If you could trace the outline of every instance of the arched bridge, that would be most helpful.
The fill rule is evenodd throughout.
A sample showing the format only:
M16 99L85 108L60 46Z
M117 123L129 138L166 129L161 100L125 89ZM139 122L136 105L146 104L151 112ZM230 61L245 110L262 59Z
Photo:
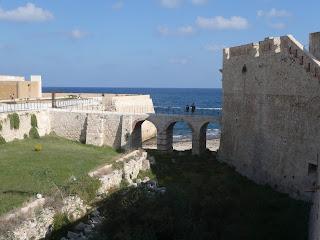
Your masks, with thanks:
M178 122L183 122L187 123L192 131L192 154L200 154L206 150L206 133L207 127L209 123L213 123L220 124L220 118L214 116L192 115L182 115L160 114L140 114L138 115L132 115L130 120L131 126L128 142L131 149L139 148L142 147L142 140L141 127L144 121L148 121L154 124L157 130L157 149L161 151L172 151L173 147L173 131L174 125Z

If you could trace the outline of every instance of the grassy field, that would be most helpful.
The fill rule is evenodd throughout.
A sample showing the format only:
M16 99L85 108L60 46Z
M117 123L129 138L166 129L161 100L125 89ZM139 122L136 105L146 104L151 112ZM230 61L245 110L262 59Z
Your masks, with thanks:
M146 188L126 188L114 193L104 201L100 203L100 210L106 219L94 239L149 240L189 239L194 240L275 240L303 240L307 239L309 204L302 201L293 200L286 195L273 191L269 186L260 186L241 176L228 166L217 161L213 155L198 157L187 155L182 156L175 153L168 155L162 155L155 152L151 152L156 158L157 164L152 167L152 173L144 173L139 176L147 176L156 178L160 186L166 186L167 190L166 194L150 194ZM66 227L63 234L66 234Z
M94 168L105 163L111 162L118 154L110 148L106 147L97 147L85 145L53 136L47 136L40 139L28 139L4 144L0 146L0 215L20 205L29 198L37 193L45 194L50 192L57 186L60 188L65 188L70 185L72 179L83 180L86 184L86 176L89 171ZM42 150L38 152L33 150L36 144L42 144Z

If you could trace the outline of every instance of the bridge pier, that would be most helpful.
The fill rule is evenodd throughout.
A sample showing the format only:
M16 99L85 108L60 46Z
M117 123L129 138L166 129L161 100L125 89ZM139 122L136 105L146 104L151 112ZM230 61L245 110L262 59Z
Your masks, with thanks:
M157 149L160 151L169 152L173 151L173 148L172 143L173 145L172 138L172 133L171 131L171 135L169 131L165 131L157 134Z

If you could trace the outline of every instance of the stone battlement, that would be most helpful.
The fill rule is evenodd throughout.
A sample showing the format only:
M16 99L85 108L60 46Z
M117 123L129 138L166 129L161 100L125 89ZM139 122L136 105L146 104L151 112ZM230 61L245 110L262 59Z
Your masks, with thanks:
M264 40L257 43L252 43L248 44L224 49L224 59L227 60L233 57L245 56L258 57L266 53L277 53L281 51L281 37L278 37L274 38L267 38Z
M319 62L314 56L305 49L303 45L299 42L291 35L285 35L287 36L275 37L269 37L264 39L264 40L257 43L253 43L232 47L223 49L224 56L224 60L228 60L234 57L247 56L255 57L259 57L265 54L274 53L288 52L290 50L298 51L300 56L304 55L312 61Z
M279 53L286 54L296 59L296 61L303 67L305 71L312 75L313 78L320 80L320 61L313 55L304 48L304 46L291 35L286 36L271 38L266 38L258 43L252 43L248 44L224 49L223 52L224 61L228 61L234 58L245 57L251 57L256 58L270 54L275 54Z

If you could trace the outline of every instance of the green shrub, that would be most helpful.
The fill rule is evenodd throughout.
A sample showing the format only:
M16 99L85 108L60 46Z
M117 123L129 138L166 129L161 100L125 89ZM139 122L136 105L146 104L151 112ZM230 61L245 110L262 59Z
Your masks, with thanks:
M25 138L23 139L28 139L29 136L26 134L25 133L23 137Z
M120 184L120 188L125 188L129 186L130 185L128 181L126 179L122 179L122 180Z
M64 213L56 213L53 218L53 230L56 231L69 224L70 224L70 222L66 214Z
M33 127L32 127L29 132L29 137L33 139L39 139L40 137L39 133L38 132L37 128Z
M114 170L120 170L124 168L124 162L122 161L117 161L113 163L112 166Z
M92 178L86 175L84 175L78 179L72 180L69 183L65 188L66 193L69 195L77 195L83 200L87 203L91 202L95 199L97 192L101 185L101 183L99 179Z
M2 131L3 125L2 127L2 122L0 122L0 131Z
M16 113L12 113L14 114L9 114L8 117L10 120L10 128L13 129L19 129L20 123L20 119L18 114Z
M0 134L0 145L3 144L7 143L6 142L6 141Z
M42 145L40 144L36 144L34 147L34 151L39 152L42 150Z
M37 118L35 114L32 114L31 117L31 126L35 128L39 127L38 126L37 122Z

